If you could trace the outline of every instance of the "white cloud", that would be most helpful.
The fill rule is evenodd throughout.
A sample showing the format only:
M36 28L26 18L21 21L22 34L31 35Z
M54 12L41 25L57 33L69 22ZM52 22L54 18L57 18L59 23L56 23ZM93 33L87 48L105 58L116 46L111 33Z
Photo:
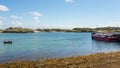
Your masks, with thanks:
M104 22L104 24L102 24L102 23L96 26L94 26L95 28L98 27L120 27L120 21L112 21L110 22Z
M22 17L14 15L12 15L9 17L16 19L21 19Z
M5 18L6 17L0 16L0 26L3 25L3 21Z
M3 25L3 21L0 20L0 26Z
M73 3L75 1L73 0L65 0L65 2L69 3Z
M1 19L0 22L1 23L2 23Z
M42 16L42 14L38 12L31 12L32 15L36 17L38 17Z
M34 22L38 23L39 22L40 22L39 18L40 20L39 16L40 17L43 15L39 12L30 12L30 15L31 13L34 17Z
M6 17L0 16L0 20L4 20L5 18Z
M104 25L116 27L120 27L120 21L113 21L115 22L111 22Z
M24 23L20 22L15 21L17 22L12 22L12 25L16 27L20 27L24 25L22 24Z
M39 17L34 17L34 21L36 22L40 22Z
M8 7L4 6L5 5L0 5L0 11L6 12L4 11L9 11Z

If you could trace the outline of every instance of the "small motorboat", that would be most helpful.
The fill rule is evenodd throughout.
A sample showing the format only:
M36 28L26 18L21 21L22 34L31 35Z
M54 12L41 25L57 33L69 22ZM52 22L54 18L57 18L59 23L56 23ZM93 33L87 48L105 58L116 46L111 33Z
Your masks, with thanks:
M12 44L12 41L3 41L4 44Z
M104 34L106 33L92 33L92 39L104 41L116 41L120 42L120 34L108 33Z

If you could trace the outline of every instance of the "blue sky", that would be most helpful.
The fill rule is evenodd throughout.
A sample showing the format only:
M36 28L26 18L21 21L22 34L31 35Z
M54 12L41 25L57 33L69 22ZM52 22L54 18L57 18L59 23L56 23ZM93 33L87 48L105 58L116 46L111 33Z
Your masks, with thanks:
M37 28L71 28L69 29L76 27L96 27L113 26L120 26L120 0L0 0L0 28L7 28L11 26L12 27L20 27Z

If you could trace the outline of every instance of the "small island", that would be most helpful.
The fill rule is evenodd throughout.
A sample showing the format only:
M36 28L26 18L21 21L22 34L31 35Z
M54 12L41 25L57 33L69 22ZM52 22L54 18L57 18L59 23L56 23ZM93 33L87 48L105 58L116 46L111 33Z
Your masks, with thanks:
M10 27L2 31L2 33L34 33L34 31L32 29L19 27L16 27L12 28L14 27Z

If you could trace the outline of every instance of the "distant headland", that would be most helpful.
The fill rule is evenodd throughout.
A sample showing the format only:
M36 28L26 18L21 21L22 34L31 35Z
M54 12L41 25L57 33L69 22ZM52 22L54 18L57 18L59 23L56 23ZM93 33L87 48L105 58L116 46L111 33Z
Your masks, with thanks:
M35 29L26 28L18 27L10 27L6 29L1 29L0 32L3 33L28 33L41 32L120 32L120 27L105 27L91 28L80 28L66 29L57 29L59 28L55 29L57 28L53 29L39 29L41 28Z
M32 29L19 27L10 27L8 28L0 31L0 32L5 33L33 33L35 31Z

